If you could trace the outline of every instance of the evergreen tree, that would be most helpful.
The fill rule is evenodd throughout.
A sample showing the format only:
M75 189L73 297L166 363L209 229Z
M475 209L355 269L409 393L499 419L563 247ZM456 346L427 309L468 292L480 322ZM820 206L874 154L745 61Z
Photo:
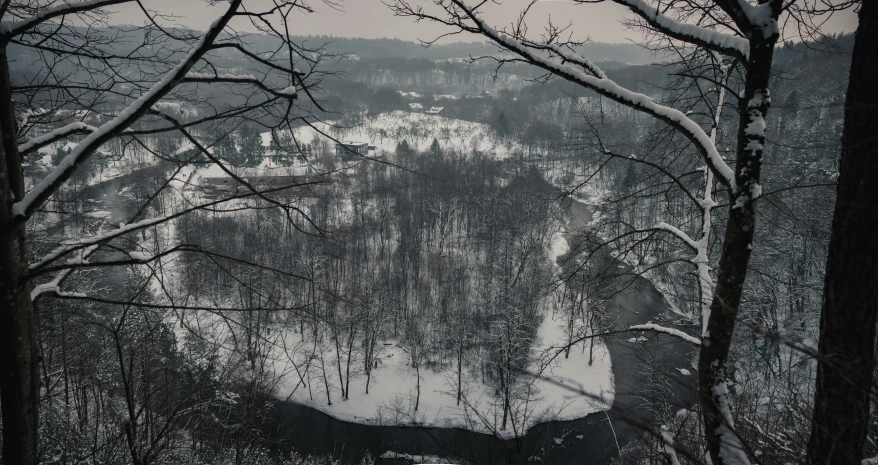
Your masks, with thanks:
M406 139L398 143L396 149L396 153L398 156L405 157L411 155L412 151Z
M246 128L239 133L238 146L240 153L240 164L251 165L258 165L262 160L264 156L261 135L255 128Z
M239 153L235 145L233 137L229 134L224 134L226 135L217 136L216 142L213 144L212 149L213 153L220 158L233 163L240 161L238 157Z
M501 110L500 114L495 125L495 129L498 135L503 136L508 135L510 130L509 123L505 116L504 112Z
M58 166L63 159L70 153L70 150L60 146L57 146L56 150L51 159L53 166Z
M429 150L430 155L437 156L441 154L441 148L439 143L437 139L435 137L434 139Z

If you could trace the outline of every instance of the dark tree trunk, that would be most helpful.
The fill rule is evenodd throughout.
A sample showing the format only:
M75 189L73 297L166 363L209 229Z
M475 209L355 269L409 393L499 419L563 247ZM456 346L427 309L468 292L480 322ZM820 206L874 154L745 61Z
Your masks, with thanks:
M11 87L5 44L0 44L0 139L0 198L2 204L0 208L0 374L0 400L3 422L3 463L27 465L36 464L39 384L38 362L33 317L34 309L26 279L27 261L24 222L13 219L11 211L12 204L23 197L24 191L20 156L17 149L16 123L12 107Z
M462 358L463 346L462 341L458 341L457 367L457 404L459 407L462 396Z
M808 446L808 463L818 465L860 464L868 426L878 308L878 233L878 185L875 181L878 170L878 119L875 114L878 103L878 91L873 80L878 77L878 3L864 0L861 5L846 100L838 187L826 271L820 329L815 403L811 437Z
M711 312L708 321L708 330L700 351L698 363L700 399L704 424L705 438L712 463L719 465L730 463L719 453L725 441L737 442L734 434L727 429L727 408L725 394L727 379L727 363L752 248L756 219L756 200L761 193L760 176L765 139L764 134L748 133L747 128L756 118L765 118L770 104L768 87L774 48L774 41L757 42L751 38L750 58L747 66L745 92L739 104L740 119L738 125L737 156L735 170L735 178L738 189L732 196L719 266L717 270L717 286L710 308Z

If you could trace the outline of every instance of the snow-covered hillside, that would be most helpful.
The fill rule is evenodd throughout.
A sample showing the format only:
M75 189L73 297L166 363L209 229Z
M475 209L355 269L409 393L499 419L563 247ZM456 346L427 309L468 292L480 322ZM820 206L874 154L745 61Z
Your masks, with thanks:
M340 141L366 141L375 146L378 153L392 153L399 142L405 140L412 149L423 151L428 149L435 138L444 150L453 150L467 153L477 151L494 153L499 158L504 158L522 149L518 143L508 138L500 139L491 128L484 124L417 112L406 112L398 110L367 119L363 124L353 127L344 127L330 123L323 123L315 125L320 131ZM323 136L311 127L303 127L296 130L296 139L309 144Z

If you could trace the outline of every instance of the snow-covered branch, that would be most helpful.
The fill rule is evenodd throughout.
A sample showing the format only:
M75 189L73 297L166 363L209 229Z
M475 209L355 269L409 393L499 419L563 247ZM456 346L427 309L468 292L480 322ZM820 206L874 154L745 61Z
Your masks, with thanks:
M649 114L675 128L695 145L702 154L707 164L716 174L719 180L733 191L738 191L733 170L723 159L710 137L700 126L681 111L674 108L659 104L646 95L626 89L610 79L593 76L571 65L557 62L543 56L514 38L491 27L461 0L453 0L454 4L461 8L476 25L478 31L502 47L520 56L530 63L598 93L624 105Z
M666 455L667 455L671 465L681 465L674 446L674 439L675 435L671 432L667 426L663 425L660 428L660 432L664 446L664 450Z
M60 287L63 282L69 275L72 272L73 268L72 268L59 271L52 281L35 286L31 293L31 301L36 302L42 295L51 293L57 295L61 295ZM93 245L86 248L80 252L79 256L70 261L78 261L82 263L86 262L87 258L97 249L98 245Z
M644 331L652 331L673 336L695 345L701 345L701 340L682 331L674 328L670 328L650 323L631 326L627 330Z
M232 83L252 85L268 93L281 97L289 97L296 98L297 94L296 86L292 85L280 90L276 90L269 87L255 76L251 75L217 74L194 73L190 72L185 75L184 82L193 83Z
M135 122L183 79L187 73L208 50L213 41L217 38L240 5L243 0L233 0L225 13L213 23L199 41L177 65L169 71L144 94L125 108L113 119L97 128L81 142L59 163L57 167L37 184L21 201L14 204L12 208L13 216L23 219L30 217L55 191L69 179L82 163L103 144Z
M19 145L18 149L21 156L24 156L31 152L63 139L71 135L78 134L87 134L97 131L97 128L82 122L74 122L54 130L46 134L36 137L34 137Z
M782 0L774 0L762 1L754 5L745 0L715 0L716 4L722 8L732 19L741 31L747 36L757 40L768 40L772 37L779 37L779 29L777 18L784 3Z
M618 4L626 6L657 30L675 39L696 45L726 55L735 57L745 61L749 56L750 43L746 38L709 29L692 24L682 23L660 13L658 7L651 6L643 0L613 0Z
M548 50L555 54L567 62L571 62L580 66L596 77L602 79L608 78L602 69L586 57L574 55L564 50L555 44L551 44L545 45L528 43L527 46L534 48L540 48Z
M36 14L30 17L16 21L4 22L0 23L0 36L10 37L19 35L44 22L57 17L84 12L107 6L133 2L134 0L86 0L78 2L64 3L54 6L46 8L39 8Z
M29 266L30 273L38 272L48 265L62 257L75 251L97 245L132 232L170 221L197 210L214 208L224 203L254 197L260 195L253 192L245 192L232 196L194 205L167 215L151 218L128 224L123 224L117 229L74 241L66 241ZM284 189L318 184L323 181L311 181L282 186L275 189ZM265 193L270 191L261 191Z
M699 246L698 242L694 240L687 234L678 228L669 224L662 222L655 225L655 229L666 231L677 237L690 247L695 250L697 250Z
M39 270L46 265L71 252L92 246L137 230L165 222L180 215L182 213L175 213L175 214L143 220L135 223L121 225L118 229L95 235L91 237L70 242L66 242L61 245L50 252L38 261L29 266L30 271L35 271ZM188 209L183 212L188 213L192 209Z

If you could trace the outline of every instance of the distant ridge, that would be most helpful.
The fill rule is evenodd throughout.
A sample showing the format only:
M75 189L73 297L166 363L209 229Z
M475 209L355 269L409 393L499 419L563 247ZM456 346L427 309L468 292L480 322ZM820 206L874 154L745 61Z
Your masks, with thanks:
M375 39L322 36L303 36L296 39L306 40L314 45L329 44L327 48L330 52L351 54L361 58L398 58L442 60L492 54L497 53L497 48L489 43L481 42L458 42L446 44L437 44L426 48L420 43L389 38ZM628 43L587 43L578 48L578 52L586 54L592 61L611 61L636 65L652 63L662 61L651 52L637 45Z

